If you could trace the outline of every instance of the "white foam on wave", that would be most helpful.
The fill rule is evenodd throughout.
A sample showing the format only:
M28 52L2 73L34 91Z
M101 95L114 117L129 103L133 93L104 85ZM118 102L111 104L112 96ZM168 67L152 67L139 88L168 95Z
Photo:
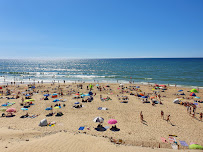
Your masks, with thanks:
M85 79L98 78L105 78L105 76L101 76L89 75L69 75L66 77L73 78L78 78Z

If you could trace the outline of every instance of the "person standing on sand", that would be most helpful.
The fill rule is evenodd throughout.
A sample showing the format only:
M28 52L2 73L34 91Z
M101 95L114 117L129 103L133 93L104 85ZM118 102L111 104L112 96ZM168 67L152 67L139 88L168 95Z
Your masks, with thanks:
M165 119L164 118L164 113L161 109L161 118Z
M201 111L200 116L200 121L202 121L203 113Z
M140 115L141 122L143 122L143 115L141 110Z
M168 122L169 121L170 123L170 115L168 115L167 118L166 122L167 121Z

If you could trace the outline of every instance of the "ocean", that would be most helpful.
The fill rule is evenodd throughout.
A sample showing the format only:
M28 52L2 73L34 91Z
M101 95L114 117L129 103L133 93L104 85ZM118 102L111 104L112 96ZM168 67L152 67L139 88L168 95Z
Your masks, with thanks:
M165 84L194 87L203 87L203 58L128 58L119 59L0 59L0 84L6 84L12 82L20 83L21 81L25 83L35 83L43 81L44 83L51 82L63 82L64 80L67 82L73 82L77 81L84 82L92 82L123 83L128 83L129 81L133 82L137 84L141 83L144 84L152 83L161 84Z

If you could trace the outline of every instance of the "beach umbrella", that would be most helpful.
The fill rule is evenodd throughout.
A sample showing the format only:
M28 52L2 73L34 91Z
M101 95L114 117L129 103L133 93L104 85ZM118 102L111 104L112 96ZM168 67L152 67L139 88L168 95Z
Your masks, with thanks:
M5 108L1 108L0 111L4 112L8 109L4 107Z
M136 88L140 88L140 86L136 86Z
M54 96L59 94L57 94L57 93L53 93Z
M29 94L24 95L27 97L31 95Z
M62 107L60 106L57 106L53 108L57 109L60 109Z
M189 149L199 149L203 150L203 146L196 144L191 144L190 146L189 144Z
M114 119L110 119L109 121L108 119L108 124L116 124L117 122L118 121Z
M61 101L59 99L55 99L55 100L52 101L54 102Z
M30 100L26 100L23 102L30 102Z
M48 97L50 94L44 94L44 96Z
M21 108L21 110L25 111L29 109L27 108Z
M159 85L162 87L166 87L166 85Z
M180 92L184 90L182 90L177 91Z
M48 107L44 110L52 110L52 108L50 107Z
M104 118L100 117L96 117L96 119L95 117L93 121L96 122L103 123L104 122Z
M14 108L10 108L5 111L7 112L11 112L9 113L13 112L16 112L16 109Z
M199 99L201 98L196 96L195 98Z
M195 89L191 89L190 92L198 93L199 92Z
M151 95L150 99L154 99L156 97L152 96Z
M147 98L147 96L143 96L140 98Z
M78 96L81 94L77 93L74 95Z
M36 101L33 99L29 99L29 101Z
M75 102L74 104L81 104L79 102Z
M144 94L140 93L138 93L142 96L144 96Z
M0 87L1 90L3 88L1 87Z
M193 92L189 95L192 96L196 96L194 92Z

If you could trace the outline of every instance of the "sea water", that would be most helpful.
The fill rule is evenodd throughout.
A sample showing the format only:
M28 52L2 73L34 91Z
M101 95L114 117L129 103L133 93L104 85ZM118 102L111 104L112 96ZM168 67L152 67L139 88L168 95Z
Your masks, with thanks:
M73 82L77 81L84 82L103 82L112 83L110 82L119 83L127 83L130 81L136 83L149 83L166 84L188 86L194 86L203 87L203 58L132 58L128 59L123 59L0 59L0 84L4 84L12 82L20 83L21 81L25 83L42 82L64 82L64 80L67 82Z

